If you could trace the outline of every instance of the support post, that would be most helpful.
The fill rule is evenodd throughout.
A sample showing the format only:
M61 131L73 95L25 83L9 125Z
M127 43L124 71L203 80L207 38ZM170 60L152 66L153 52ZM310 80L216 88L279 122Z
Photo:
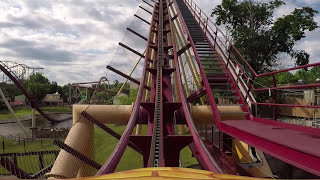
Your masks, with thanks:
M136 68L140 62L142 58L141 56L139 59L132 70L129 75L129 77L131 77ZM126 79L126 80L121 87L118 92L117 95L119 95L122 91L125 85L128 81L128 79ZM145 52L147 51L144 51L143 55L145 55Z
M33 107L32 109L32 128L36 128L35 114L35 111Z
M27 137L29 137L29 134L28 136L27 131L26 129L21 122L17 117L15 113L10 104L6 98L1 88L0 89L0 96L6 105L11 114L12 114L22 129L26 136Z
M276 104L277 102L277 88L276 90L277 85L277 81L274 74L273 76L272 74L273 81L273 85L274 89L273 90L273 104ZM276 106L272 106L273 116L273 120L276 121L277 121L277 115Z

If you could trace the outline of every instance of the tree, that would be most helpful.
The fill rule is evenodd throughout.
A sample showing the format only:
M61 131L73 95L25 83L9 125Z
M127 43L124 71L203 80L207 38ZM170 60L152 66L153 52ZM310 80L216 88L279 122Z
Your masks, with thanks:
M300 40L305 37L305 32L314 30L318 27L313 17L319 12L309 7L303 7L299 9L295 9L291 14L275 19L274 12L281 6L285 4L282 0L273 0L268 3L254 2L251 0L246 0L239 2L236 0L222 0L222 4L217 6L213 9L212 16L215 16L217 25L224 24L231 34L233 43L244 57L254 69L258 73L269 71L277 62L277 55L280 53L289 54L293 60L294 58L296 65L303 65L308 64L310 55L303 50L295 50L294 45Z
M124 105L130 105L136 101L137 96L138 92L138 88L136 89L132 89L130 92L128 97L124 96L120 97L120 103Z
M308 83L315 83L318 78L319 80L320 76L320 66L316 66L318 67L314 67L309 71L305 69L297 71L294 75L296 79L300 80L304 80Z
M14 100L13 98L16 96L20 95L21 93L21 92L18 87L14 84L8 84L4 82L2 82L1 81L0 86L3 92L6 96L10 96L12 99L12 100Z
M33 96L39 100L42 100L45 96L46 94L50 92L50 89L51 85L49 81L46 77L39 73L37 73L32 75L31 75L28 80L25 81L25 84L26 86Z
M298 81L298 78L291 73L289 72L282 72L284 73L277 74L275 75L277 83L278 84L286 84L293 83Z
M58 92L59 88L59 87L56 81L52 81L51 85L50 86L50 92L48 93L54 93ZM62 93L60 92L59 92L60 94Z

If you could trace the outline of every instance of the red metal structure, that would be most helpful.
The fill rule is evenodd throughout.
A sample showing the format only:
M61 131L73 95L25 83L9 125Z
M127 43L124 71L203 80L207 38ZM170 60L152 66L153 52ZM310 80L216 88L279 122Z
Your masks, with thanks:
M144 57L144 63L140 81L133 79L139 86L138 94L132 110L131 116L121 138L117 134L119 141L112 153L102 166L94 165L100 168L96 176L114 172L127 146L134 147L143 157L144 167L174 167L179 166L179 153L182 148L189 146L193 154L203 169L214 172L238 175L243 175L242 169L229 158L231 146L230 140L237 139L270 155L287 163L316 175L320 176L320 129L279 122L277 121L276 112L276 107L288 107L319 108L319 106L307 105L280 104L276 102L276 92L285 89L313 88L320 87L319 84L277 87L274 75L284 72L311 67L319 66L319 63L262 74L257 74L250 65L222 32L196 4L189 0L158 0L152 4L148 3L153 9L149 32L147 43L145 55L139 53L131 48L125 47L129 50ZM217 147L214 143L207 138L207 130L211 131L213 137L213 127L205 128L205 136L199 129L190 112L190 103L202 100L209 105L218 130L223 133L221 146ZM197 89L188 96L182 80L184 68L179 58L186 50L191 50L197 71L193 74L200 75ZM243 118L222 120L218 107L224 106L240 107L241 112L236 112ZM261 118L256 115L255 108L259 106L273 106L273 120ZM261 91L272 91L273 103L256 102L252 93ZM267 88L255 88L254 83L257 78L273 76L273 87ZM175 39L175 23L178 19L188 43L183 45ZM191 135L177 135L174 130L176 124L186 124ZM134 127L141 124L147 125L147 135L133 135ZM91 122L102 128L107 129L87 114L81 114ZM85 159L82 155L67 147L70 153ZM146 92L150 92L149 98L144 98ZM178 94L177 99L172 98L174 93ZM170 10L171 6L176 9L176 13ZM148 77L151 77L151 84L147 83ZM140 37L144 37L131 30L129 30ZM109 66L108 68L118 72L117 70ZM119 72L123 76L127 76L123 73ZM176 77L174 82L172 75ZM228 101L218 101L223 99ZM146 23L150 23L142 19Z
M30 102L32 107L36 109L44 118L53 123L62 122L57 120L56 120L49 116L41 107L39 102L37 102L36 98L32 96L32 95L23 84L19 78L10 70L10 68L0 61L0 70L17 86L29 101Z
M176 166L177 154L173 152L186 145L192 143L193 153L197 158L204 169L216 172L227 172L237 174L236 167L228 169L219 163L219 158L224 157L222 147L219 156L213 155L208 145L199 134L190 114L189 107L181 81L182 76L179 70L181 65L178 60L178 52L174 38L168 38L174 36L172 29L172 22L175 18L170 17L168 12L169 6L175 6L182 26L189 41L189 45L192 49L201 77L203 86L196 97L206 94L218 129L224 133L261 150L266 153L295 166L320 176L320 159L319 148L320 130L318 129L273 121L257 117L252 112L253 106L260 105L290 107L320 108L316 106L291 105L272 103L256 103L251 93L255 91L272 90L274 95L280 89L312 88L320 86L317 84L288 87L277 87L274 81L274 87L263 89L256 89L253 83L255 79L268 76L273 76L279 73L309 67L319 66L319 63L263 74L257 74L249 64L215 24L202 12L200 8L191 1L183 0L176 0L172 2L161 0L155 4L149 31L148 44L138 97L134 107L133 112L126 129L116 148L97 175L113 172L129 141L141 147L146 167L171 166ZM233 99L234 105L239 105L243 112L245 120L230 120L222 121L217 107L223 105L216 101L216 92L225 93L219 98ZM172 128L173 111L182 108L185 120L192 136L177 136L173 134ZM172 72L176 73L181 103L172 102L172 88L169 76ZM152 82L150 102L142 102L142 98L146 77L148 70L152 75ZM148 122L148 136L132 136L132 131L136 124L143 121ZM155 49L156 59L150 59L150 51ZM148 119L143 119L138 115L142 112L147 114ZM175 142L178 149L172 150L170 143ZM153 42L153 33L157 34ZM274 121L276 119L274 107Z

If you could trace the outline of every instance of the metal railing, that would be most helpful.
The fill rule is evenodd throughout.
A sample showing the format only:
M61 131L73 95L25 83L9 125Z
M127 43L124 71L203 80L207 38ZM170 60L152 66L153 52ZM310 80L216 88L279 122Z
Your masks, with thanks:
M276 96L277 90L296 89L310 89L320 87L320 83L304 85L286 86L277 86L275 75L285 72L320 66L320 62L286 69L259 74L255 71L232 43L222 31L192 0L183 0L191 12L195 19L199 24L204 34L206 34L208 42L210 42L215 50L221 55L221 57L235 80L246 102L251 109L253 105L271 106L275 109L275 107L292 107L295 105L289 104L277 104ZM254 92L265 91L269 91L272 90L273 96L272 94L273 103L269 103L257 102L256 101L253 95ZM263 77L272 77L272 81L273 87L259 88L255 88L254 84L258 78L262 78ZM307 108L311 108L311 105L300 105L296 107ZM273 115L275 121L276 119L275 111L273 109Z

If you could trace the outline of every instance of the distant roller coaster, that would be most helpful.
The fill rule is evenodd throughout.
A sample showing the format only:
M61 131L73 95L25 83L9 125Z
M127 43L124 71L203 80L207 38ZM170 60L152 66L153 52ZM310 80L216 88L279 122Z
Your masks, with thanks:
M42 75L44 68L40 67L33 67L20 63L13 61L2 61L2 63L6 65L20 80L25 80L29 78L32 74L41 73ZM12 82L12 81L5 73L1 72L0 73L0 82Z

